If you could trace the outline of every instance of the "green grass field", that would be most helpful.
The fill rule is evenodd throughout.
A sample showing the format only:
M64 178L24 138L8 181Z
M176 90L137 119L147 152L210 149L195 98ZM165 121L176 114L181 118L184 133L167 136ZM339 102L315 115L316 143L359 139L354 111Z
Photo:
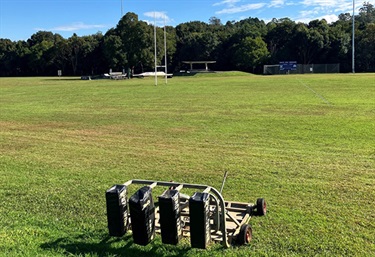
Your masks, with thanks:
M290 75L286 76L257 76L238 73L222 73L208 76L178 77L169 80L167 86L161 78L157 87L151 79L83 81L71 78L0 78L0 256L334 256L372 256L375 251L375 74ZM130 234L120 239L108 238L105 203L105 191L113 185L130 179L171 180L181 182L207 184L219 189L225 169L230 172L222 195L229 201L255 202L258 197L264 197L268 203L268 216L252 218L253 242L248 246L223 249L221 245L214 244L207 250L192 249L187 239L176 247L162 244L160 236L146 247L134 245Z

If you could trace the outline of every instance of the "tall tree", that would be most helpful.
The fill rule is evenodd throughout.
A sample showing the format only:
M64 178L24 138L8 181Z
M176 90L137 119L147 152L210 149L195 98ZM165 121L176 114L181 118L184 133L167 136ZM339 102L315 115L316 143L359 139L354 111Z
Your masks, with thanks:
M15 42L15 53L13 61L13 65L14 71L13 69L12 75L18 76L27 75L33 75L30 70L30 68L28 64L28 59L30 55L30 50L27 42L22 40Z
M31 71L36 75L45 75L48 70L50 63L50 56L46 53L53 47L55 39L53 32L41 31L36 32L38 33L33 34L29 40L27 41L29 45L30 52L28 60L29 60L29 66Z
M74 33L68 40L69 54L69 58L71 62L73 73L75 75L77 75L77 72L80 58L81 58L83 50L84 40L83 38L76 36L78 35Z
M193 21L194 22L182 23L176 27L177 43L177 48L176 57L179 62L189 60L197 61L210 59L210 55L217 44L217 40L214 34L210 33L208 24L203 22Z
M143 21L139 21L137 15L129 12L121 18L116 28L117 35L119 36L121 40L123 45L122 52L125 54L126 58L123 62L124 67L132 67L140 62L144 65L149 67L153 67L154 46L153 41L153 27L150 25Z
M375 23L371 23L366 26L366 27L359 35L359 39L357 45L357 63L359 71L365 71L369 72L371 71L375 71L375 43L374 45L375 39Z
M292 47L294 46L293 39L294 36L296 23L288 18L281 19L274 19L266 25L269 30L265 38L266 43L267 43L270 54L270 61L273 63L277 63L280 61L296 60L296 55Z
M112 68L116 69L119 67L123 67L126 63L126 56L124 52L123 51L123 44L121 38L117 34L115 30L111 28L105 35L103 45L103 53L107 63L109 67L107 68Z
M307 26L302 23L297 24L295 28L295 32L293 40L295 47L296 52L298 55L298 61L303 64L317 63L322 62L322 63L326 62L325 58L327 50L327 46L329 45L329 26L325 20L313 20Z
M257 37L253 38L251 37L247 37L242 39L240 43L233 48L235 48L234 53L232 60L233 66L240 70L254 72L256 66L260 65L264 61L269 57L269 53L266 44L261 37Z
M9 76L13 73L12 68L15 56L14 56L16 49L15 43L8 39L0 39L0 75L3 76Z
M347 55L351 46L351 35L346 28L346 24L336 23L336 25L331 26L329 30L329 39L330 45L326 46L327 50L326 61L328 63L340 63L344 64L348 61L347 59ZM346 70L351 67L347 65L340 65Z
M364 2L363 6L359 9L359 14L357 18L357 20L360 24L360 28L365 28L367 24L374 23L375 23L375 9L373 5L369 2Z
M64 71L63 72L65 75L68 68L68 64L70 68L70 58L71 52L68 44L68 40L65 39L59 35L56 35L56 39L53 46L50 50L52 56L51 61L53 65L56 69Z
M84 37L85 41L84 48L84 58L82 62L83 67L83 71L87 74L93 74L91 75L97 74L103 72L104 60L102 52L103 48L103 43L104 37L101 32L96 33L96 34Z

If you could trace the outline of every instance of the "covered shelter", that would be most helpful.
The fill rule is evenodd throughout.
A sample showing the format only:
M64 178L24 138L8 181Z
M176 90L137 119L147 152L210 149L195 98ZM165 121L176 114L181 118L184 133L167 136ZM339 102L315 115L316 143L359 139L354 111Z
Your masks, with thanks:
M209 71L208 66L208 64L212 64L217 62L215 61L182 61L182 63L189 64L190 66L190 71L191 71L195 70L193 68L193 64L204 64L205 66L205 70L203 71L207 71L205 72Z

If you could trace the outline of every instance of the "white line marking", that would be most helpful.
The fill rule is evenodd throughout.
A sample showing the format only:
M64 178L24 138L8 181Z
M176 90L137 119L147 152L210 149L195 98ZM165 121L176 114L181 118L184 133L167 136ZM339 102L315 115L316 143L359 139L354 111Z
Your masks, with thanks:
M332 104L326 99L321 95L319 94L314 90L302 81L297 79L300 83L312 92L317 96L324 102L330 106L332 106Z

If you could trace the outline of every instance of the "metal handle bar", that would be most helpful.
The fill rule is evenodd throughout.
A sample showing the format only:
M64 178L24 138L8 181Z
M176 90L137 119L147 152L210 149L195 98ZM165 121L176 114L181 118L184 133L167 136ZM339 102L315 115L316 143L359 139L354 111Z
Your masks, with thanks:
M220 227L221 234L222 232L223 240L222 245L226 248L230 247L228 240L226 229L226 222L225 203L223 198L220 192L214 188L206 185L197 184L181 183L171 182L159 181L143 180L133 179L135 180L130 180L124 183L125 186L128 186L132 184L144 184L148 185L152 188L159 186L176 187L177 190L181 190L183 188L187 188L203 190L208 193L210 193L218 198L219 202L220 208L221 209L217 211L225 212L220 216L221 225L222 224Z

